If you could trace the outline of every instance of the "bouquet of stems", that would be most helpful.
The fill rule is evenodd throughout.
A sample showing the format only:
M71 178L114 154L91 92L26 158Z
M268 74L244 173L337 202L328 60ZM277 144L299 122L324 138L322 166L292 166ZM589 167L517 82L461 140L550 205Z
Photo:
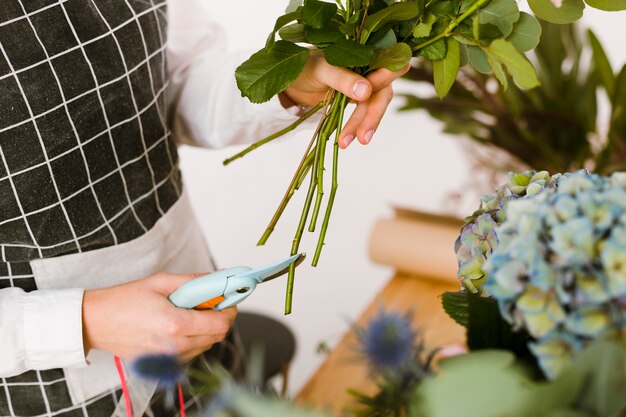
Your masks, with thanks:
M287 88L301 73L311 53L323 53L327 62L335 66L348 68L364 76L382 67L396 72L405 67L414 56L433 61L434 84L439 97L445 96L454 83L459 68L466 62L470 50L485 60L480 63L491 67L502 83L508 83L505 70L521 88L534 88L539 82L532 66L522 53L529 49L527 39L538 39L541 30L534 17L519 12L516 0L338 0L336 4L317 0L291 1L286 14L278 18L264 48L254 54L236 70L237 85L244 96L257 103L266 101ZM308 178L308 190L302 212L291 247L291 254L297 254L304 229L315 232L324 198L327 143L334 136L331 186L312 263L316 266L321 254L338 185L338 140L349 99L341 93L331 90L323 101L314 107L292 125L257 143L225 161L227 164L266 143L294 129L306 119L321 110L320 120L280 204L258 244L265 244L291 198ZM285 312L290 314L294 277L293 267L289 273Z

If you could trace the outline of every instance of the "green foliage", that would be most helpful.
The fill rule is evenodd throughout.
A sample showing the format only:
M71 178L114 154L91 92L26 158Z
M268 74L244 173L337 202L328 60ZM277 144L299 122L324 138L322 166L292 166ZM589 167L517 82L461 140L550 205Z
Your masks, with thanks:
M582 416L593 417L622 417L626 411L626 349L615 344L597 342L576 358L571 367L559 378L550 382L535 382L514 363L515 356L499 351L485 351L456 357L441 365L445 371L422 383L414 397L412 417L445 417L459 415L466 417L574 417ZM449 399L454 392L454 400Z
M601 10L610 11L619 11L626 10L626 0L585 0L586 4L590 6Z
M562 24L572 23L578 20L582 17L585 6L582 0L563 0L561 7L556 7L551 0L528 0L529 5L535 14L541 18L551 23Z
M533 60L541 85L531 90L524 90L512 82L506 91L492 88L493 78L485 49L472 45L468 46L468 65L460 69L463 75L463 82L454 83L445 99L441 100L436 95L408 96L404 109L425 109L434 117L443 122L444 132L466 135L478 143L506 151L510 158L502 158L496 166L493 161L482 161L487 165L504 171L519 170L520 166L553 172L564 172L589 167L598 173L607 174L626 169L626 91L617 92L616 86L626 90L618 81L619 73L612 68L600 43L592 33L588 31L588 41L576 25L556 25L543 22L541 40L535 51L536 56ZM420 62L406 77L416 81L429 83L434 71L428 62ZM598 94L601 98L605 93L609 100L609 120L598 119ZM509 37L508 41L519 49L526 49ZM590 56L593 56L592 65L588 65ZM520 21L526 18L522 12ZM511 36L515 35L515 25Z
M370 63L370 69L386 68L392 71L398 71L406 66L407 60L411 59L411 50L409 46L403 43L398 43L388 48L376 51L373 59Z
M301 47L289 42L280 40L269 51L264 49L256 53L247 61L238 68L236 74L237 86L253 103L260 103L268 100L273 96L286 88L297 78L308 59L310 51L306 48Z

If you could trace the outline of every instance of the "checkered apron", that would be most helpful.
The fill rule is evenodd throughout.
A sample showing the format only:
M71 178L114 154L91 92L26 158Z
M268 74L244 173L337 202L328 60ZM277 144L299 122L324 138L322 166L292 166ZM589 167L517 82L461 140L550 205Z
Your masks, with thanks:
M175 144L167 127L166 100L167 75L165 56L166 0L0 0L0 288L19 287L29 292L37 288L29 264L30 260L87 251L127 242L144 234L179 198L182 187ZM44 371L30 371L16 377L0 379L0 416L111 416L120 393L108 392L77 406L72 405L62 369Z

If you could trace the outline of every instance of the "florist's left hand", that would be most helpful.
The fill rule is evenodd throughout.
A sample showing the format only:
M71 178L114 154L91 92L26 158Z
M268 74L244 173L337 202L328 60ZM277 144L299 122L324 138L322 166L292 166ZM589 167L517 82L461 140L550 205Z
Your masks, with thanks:
M303 71L293 84L282 93L292 102L302 105L315 105L324 100L329 88L335 89L357 102L357 106L341 132L338 145L343 149L347 148L356 136L361 144L369 144L393 96L391 83L408 71L409 65L396 73L383 68L376 70L364 77L345 68L336 67L328 64L321 53L312 53Z

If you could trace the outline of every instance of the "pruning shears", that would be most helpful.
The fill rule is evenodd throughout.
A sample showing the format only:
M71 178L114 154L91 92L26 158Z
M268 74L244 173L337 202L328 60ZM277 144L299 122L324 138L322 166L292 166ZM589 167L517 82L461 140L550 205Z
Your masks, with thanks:
M201 310L219 310L239 304L251 294L258 284L274 279L288 272L291 265L297 266L305 259L305 253L300 253L283 260L255 269L246 266L242 266L225 269L190 280L174 291L168 298L176 307Z

